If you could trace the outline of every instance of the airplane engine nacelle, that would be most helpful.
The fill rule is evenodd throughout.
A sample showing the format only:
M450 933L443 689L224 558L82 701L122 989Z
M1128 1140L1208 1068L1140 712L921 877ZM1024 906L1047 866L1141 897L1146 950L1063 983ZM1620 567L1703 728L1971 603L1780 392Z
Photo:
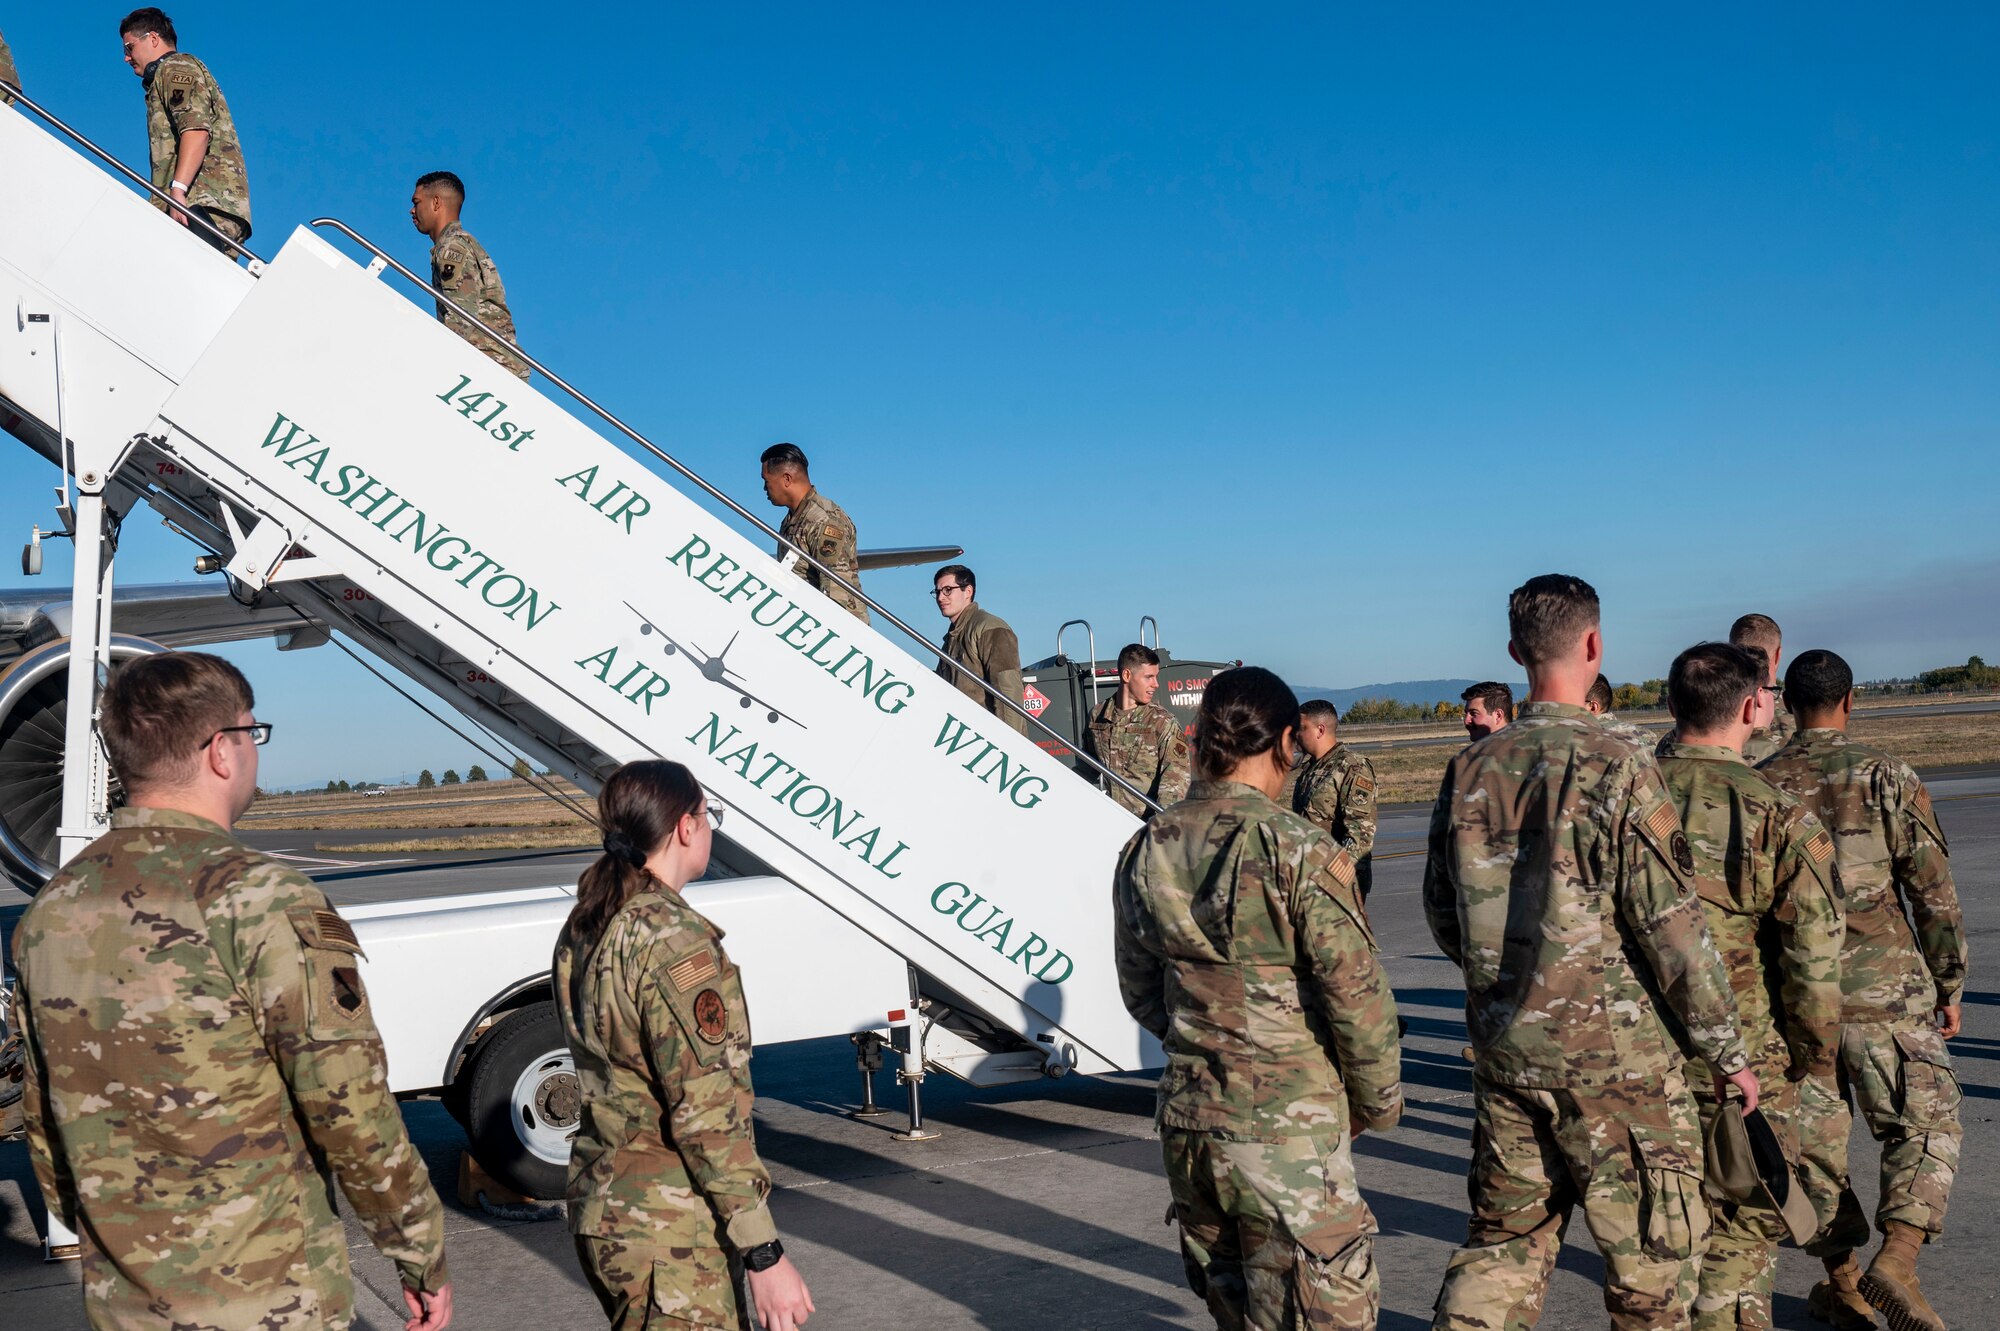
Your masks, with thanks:
M34 894L58 869L70 645L67 640L48 643L18 658L0 677L0 871L25 893ZM113 635L109 646L112 664L165 649L159 644L127 635ZM113 776L112 805L122 802Z

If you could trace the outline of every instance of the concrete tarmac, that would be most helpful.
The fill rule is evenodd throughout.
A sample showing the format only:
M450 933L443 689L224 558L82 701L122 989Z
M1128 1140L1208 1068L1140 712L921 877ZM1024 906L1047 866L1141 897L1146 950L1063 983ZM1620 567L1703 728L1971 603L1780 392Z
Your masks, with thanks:
M1150 1077L1075 1078L981 1092L933 1075L925 1084L926 1120L944 1135L923 1145L893 1141L901 1113L863 1122L847 1116L859 1089L846 1040L761 1047L756 1058L758 1141L777 1185L772 1204L781 1230L817 1301L812 1328L1201 1328L1212 1323L1184 1283L1151 1116ZM1376 1253L1383 1280L1382 1331L1425 1328L1446 1258L1464 1235L1471 1101L1458 972L1432 948L1417 901L1427 809L1385 809L1371 916L1410 1031L1403 1050L1409 1110L1398 1129L1357 1142L1359 1176L1382 1228ZM2000 871L2000 773L1938 773L1933 780L1975 949L1963 1034L1951 1044L1964 1094L1965 1150L1945 1239L1925 1253L1924 1285L1950 1326L1968 1331L2000 1325L2000 1274L1989 1256L2000 1243L2000 986L1991 979L2000 900L1987 889ZM460 1130L436 1102L410 1103L404 1115L446 1199L459 1326L471 1331L603 1325L596 1305L579 1278L562 1222L498 1220L454 1200ZM6 1327L83 1328L75 1265L42 1265L34 1242L42 1214L22 1145L0 1145L0 1294ZM578 856L462 856L444 866L325 869L320 875L337 900L409 893L419 875L436 891L572 880ZM1600 1262L1581 1223L1572 1224L1540 1326L1557 1331L1604 1327ZM348 1218L363 1328L400 1326L395 1275ZM1791 1248L1783 1252L1775 1311L1778 1328L1812 1328L1803 1302L1817 1264ZM1855 1134L1855 1186L1872 1207L1877 1154L1865 1131ZM891 1076L877 1074L877 1095L901 1108Z

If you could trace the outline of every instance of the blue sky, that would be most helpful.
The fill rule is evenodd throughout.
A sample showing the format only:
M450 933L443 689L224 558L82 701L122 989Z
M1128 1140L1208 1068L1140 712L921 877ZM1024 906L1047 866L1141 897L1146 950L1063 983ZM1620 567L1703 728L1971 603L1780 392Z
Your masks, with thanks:
M2000 93L1990 75L2000 13L1984 6L1675 9L1431 7L1388 12L1158 5L952 13L907 7L571 5L551 31L544 6L498 2L443 16L391 6L172 5L183 43L218 74L246 142L260 250L272 253L296 222L333 213L421 268L428 248L404 216L413 177L446 166L468 180L467 222L501 265L524 344L761 513L754 457L770 441L793 439L872 545L958 541L1031 657L1050 652L1057 623L1084 615L1114 649L1149 612L1179 655L1255 660L1311 685L1515 673L1505 658L1504 593L1530 573L1558 569L1588 576L1604 594L1611 675L1657 676L1676 650L1756 608L1786 624L1789 648L1834 646L1872 677L1995 653L2000 322ZM283 734L265 769L275 783L464 766L474 756L328 650L284 656L238 648ZM145 152L139 84L119 61L115 9L43 4L0 14L30 90L138 166ZM48 469L19 448L0 452L0 521L10 533L47 520ZM184 576L193 551L150 522L129 526L121 574L148 581ZM872 576L868 588L920 628L939 630L921 569ZM394 727L357 735L350 717L378 696ZM61 594L68 563L58 551L40 585Z

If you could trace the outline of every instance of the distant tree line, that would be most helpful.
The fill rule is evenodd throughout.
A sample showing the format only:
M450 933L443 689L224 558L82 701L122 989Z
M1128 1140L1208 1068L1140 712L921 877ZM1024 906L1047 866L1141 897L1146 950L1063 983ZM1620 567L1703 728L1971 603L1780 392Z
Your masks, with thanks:
M1988 666L1980 655L1972 655L1965 664L1927 670L1914 677L1873 682L1860 686L1857 691L1875 694L1922 694L1985 691L2000 689L2000 667Z

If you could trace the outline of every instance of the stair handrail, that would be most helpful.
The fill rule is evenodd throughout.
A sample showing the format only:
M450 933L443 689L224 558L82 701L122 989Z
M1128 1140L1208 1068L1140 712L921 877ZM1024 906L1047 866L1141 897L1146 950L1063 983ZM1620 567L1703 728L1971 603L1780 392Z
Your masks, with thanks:
M504 346L611 427L675 471L698 488L851 593L960 676L978 685L988 698L1010 708L1065 749L1073 748L1069 741L1033 713L942 652L940 647L808 552L785 540L780 533L582 391L467 309L364 236L337 218L321 217L310 221L311 228L336 230L417 287L421 288ZM1160 806L1141 790L1092 755L1079 753L1086 763L1157 812Z
M244 244L226 235L198 211L184 202L177 200L125 165L122 161L26 94L17 86L0 79L0 93L32 111L43 121L157 200L169 205L169 217L175 209L185 213L191 227L196 227L221 242L221 252L227 256L231 250L240 252L249 259L253 276L262 268L264 261Z

